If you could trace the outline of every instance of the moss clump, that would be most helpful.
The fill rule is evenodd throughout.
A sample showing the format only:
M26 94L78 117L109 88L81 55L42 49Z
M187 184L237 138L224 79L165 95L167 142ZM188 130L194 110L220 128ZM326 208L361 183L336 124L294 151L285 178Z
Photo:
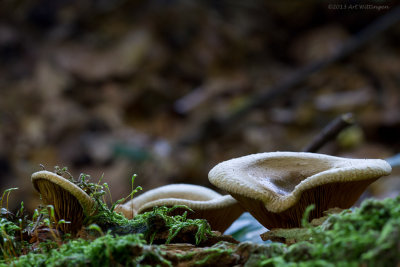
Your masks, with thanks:
M81 239L69 241L50 250L45 250L41 253L32 253L12 259L8 258L3 260L1 265L28 266L106 266L115 265L138 266L148 265L153 266L170 266L180 262L187 262L195 266L207 266L214 264L225 266L231 266L237 264L247 266L375 266L395 266L400 260L399 248L400 244L400 197L393 199L387 199L383 201L367 201L359 208L352 212L344 211L339 214L331 215L322 225L315 227L306 224L310 236L309 240L296 243L290 246L278 243L259 245L246 242L236 246L232 244L228 246L216 245L210 248L200 249L179 255L163 252L164 246L147 246L146 238L152 239L152 235L140 234L114 235L110 232L91 241ZM140 223L146 225L146 229L158 229L162 232L167 233L169 237L164 239L164 244L168 239L173 240L176 231L182 231L189 223L193 224L197 222L186 220L184 214L176 218L167 216L168 208L163 207L142 215L134 220L125 220L117 214L113 215L115 220L128 224ZM8 235L18 234L19 230L14 226L3 219L4 229L8 228ZM96 227L88 227L94 231ZM98 233L103 231L98 227ZM160 217L163 223L160 224Z
M85 238L77 240L75 234L68 234L61 226L69 222L56 216L55 208L51 205L38 207L30 220L24 213L23 202L16 216L5 208L1 208L0 225L0 264L18 263L22 266L31 262L36 266L44 265L65 266L70 265L79 266L88 263L96 265L98 259L107 258L112 262L114 255L118 256L116 263L120 263L119 260L124 261L123 257L118 255L118 249L110 251L110 247L118 247L128 239L137 248L137 244L151 243L155 241L162 244L168 243L183 235L190 235L194 241L188 241L198 244L206 240L208 236L213 235L207 221L187 219L186 213L176 216L168 216L174 209L182 206L169 208L163 207L156 207L153 211L141 214L130 220L121 215L114 212L115 205L134 195L140 188L133 189L134 179L137 175L132 176L132 191L129 196L116 202L109 209L105 200L106 191L107 189L111 199L111 194L107 184L93 183L89 182L90 175L82 174L75 181L66 168L55 167L57 174L64 176L83 190L96 202L97 211L94 215L85 217L82 223L83 227L76 235ZM158 261L152 252L145 253L141 255L149 261ZM86 257L82 254L70 254L74 251L84 250L92 256ZM5 190L1 200L1 206L7 193L7 206L9 192L15 189ZM108 260L104 259L98 262L107 265ZM187 228L192 230L181 235ZM89 243L85 239L95 240ZM132 238L137 241L132 242ZM125 264L130 262L126 260Z
M165 230L169 231L169 235L164 242L168 244L183 229L192 226L196 227L197 231L195 235L195 243L198 244L206 239L208 235L212 235L210 227L206 221L198 219L194 220L186 218L186 211L183 215L173 216L167 216L172 210L183 206L178 206L170 208L162 207L157 207L151 212L135 216L132 220L128 220L123 216L114 212L114 207L129 198L143 188L139 186L134 189L134 182L136 175L132 176L131 180L132 192L126 197L117 201L109 208L106 203L105 196L108 190L111 202L112 201L110 189L106 183L101 184L102 177L97 184L89 182L90 176L82 173L76 181L66 167L61 168L56 165L55 171L58 175L62 175L87 193L96 203L97 210L96 215L85 217L83 224L87 226L94 223L100 227L103 232L111 231L112 234L122 235L136 233L143 233L148 241L151 243L159 232ZM192 212L188 207L182 207Z
M197 228L194 237L196 246L207 239L207 236L212 236L213 234L209 225L206 220L200 219L187 219L186 212L182 215L169 216L170 212L176 208L182 208L182 206L177 206L170 208L161 206L163 207L155 207L153 211L140 214L129 220L120 214L118 214L107 209L102 210L96 215L87 219L101 227L102 231L110 231L110 233L117 235L122 235L134 233L142 233L147 241L152 244L156 239L158 243L168 244L175 239L182 229L186 229L192 227ZM162 233L168 233L166 235Z
M81 239L67 239L57 236L56 241L48 240L41 242L36 245L26 243L23 250L20 242L15 242L16 237L21 228L2 217L0 227L4 229L3 236L8 238L7 243L3 243L1 247L3 254L0 258L0 266L40 266L112 266L116 265L131 266L143 265L156 266L171 266L170 262L162 257L156 248L149 249L144 245L151 241L158 232L167 234L164 239L158 241L162 243L168 243L176 237L181 230L194 225L197 229L195 236L196 243L206 239L208 235L212 234L208 224L205 220L187 220L185 214L171 217L167 215L173 208L159 207L152 211L137 216L133 219L129 220L119 214L114 213L107 219L102 217L103 221L97 221L104 227L111 225L116 228L108 228L108 232L104 235L101 227L93 224L89 225L86 230L89 234L89 240ZM140 230L143 234L133 234L128 232ZM155 222L154 218L160 218L162 222ZM56 230L48 228L50 232ZM26 255L20 255L25 251Z
M205 219L187 219L187 211L182 215L168 216L174 209L183 207L188 209L189 211L194 212L187 207L181 206L175 206L171 208L163 207L154 208L156 209L153 212L160 215L165 220L165 224L168 229L169 233L168 237L166 241L166 244L170 243L178 234L182 229L192 226L195 226L197 229L195 236L195 244L197 245L206 240L208 236L213 235L210 226Z
M229 248L219 247L214 247L205 250L202 252L205 256L201 259L197 261L194 262L194 266L218 266L224 258L226 258L231 254L233 253L233 249Z
M356 260L377 266L385 263L385 266L395 265L400 259L400 255L397 248L400 244L400 197L393 199L387 199L383 201L369 200L364 202L362 206L351 213L344 212L339 215L333 215L328 219L326 223L312 230L314 248L313 255L322 259L339 260L349 259L350 260Z
M0 260L2 259L6 259L12 257L17 256L17 252L20 248L20 246L16 241L16 240L15 236L17 231L21 231L21 228L6 218L0 218L0 245L1 251Z
M97 215L85 217L83 232L86 239L75 239L59 230L59 225L63 220L55 220L54 211L51 206L39 208L30 220L24 214L23 207L14 215L5 208L1 208L0 221L0 266L109 266L113 265L136 266L171 266L185 261L192 266L207 266L212 265L231 266L237 264L247 266L394 266L400 262L400 196L394 199L387 199L382 201L370 200L364 202L361 207L352 211L346 210L338 214L330 215L326 221L319 226L313 227L305 220L312 207L307 208L303 221L303 232L290 232L295 235L295 240L305 240L289 246L279 243L260 245L250 243L228 246L221 245L203 249L195 248L196 250L181 254L171 253L165 250L167 246L150 246L145 244L164 244L175 242L201 244L213 233L205 220L187 220L186 213L176 216L167 216L174 208L157 207L153 211L141 214L130 220L114 212L115 203L110 209L104 202L104 186L87 182L87 175L76 182L86 188L97 204ZM4 193L2 199L6 199ZM300 234L302 238L297 238Z
M352 212L344 211L339 214L331 215L326 222L317 227L307 226L311 237L309 241L300 242L290 246L284 246L284 252L279 256L269 258L265 257L259 257L259 266L335 266L356 266L362 265L373 266L396 266L400 261L400 255L399 251L400 243L400 197L393 199L387 199L382 201L372 200L368 200L363 203L361 207L356 209Z
M116 238L109 234L108 234L91 241L80 239L76 240L72 240L56 249L51 250L46 253L38 254L31 253L22 256L12 262L12 266L112 266L120 264L126 266L136 266L136 264L143 260L143 245L145 242L140 235L127 235Z

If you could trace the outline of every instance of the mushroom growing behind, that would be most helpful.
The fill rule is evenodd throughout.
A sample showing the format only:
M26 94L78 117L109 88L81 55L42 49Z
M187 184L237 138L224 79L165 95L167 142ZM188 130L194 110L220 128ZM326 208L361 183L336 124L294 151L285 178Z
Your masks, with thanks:
M85 215L92 215L95 211L95 202L90 196L77 186L67 179L55 173L47 171L39 171L32 174L31 180L35 189L41 194L42 200L46 205L53 205L54 208L55 218L57 222L62 219L70 223L60 225L61 230L70 233L76 233L81 228L83 221Z
M306 207L315 203L315 209L310 212L310 219L321 217L324 211L336 207L344 209L351 207L370 184L382 176L390 174L392 168L386 161L378 159L351 159L312 153L300 152L270 152L250 155L226 161L215 166L209 173L209 179L212 184L228 192L248 211L262 224L268 229L297 227L301 226L301 220Z
M155 206L163 206L172 207L176 205L185 205L195 212L188 212L187 217L193 219L201 218L207 220L213 230L217 230L223 233L244 211L236 200L229 195L224 196L208 188L202 186L187 184L172 184L150 190L124 204L116 206L115 211L120 212L129 219L133 218L137 214L152 210ZM182 213L188 209L183 208L176 208L170 215L184 214Z

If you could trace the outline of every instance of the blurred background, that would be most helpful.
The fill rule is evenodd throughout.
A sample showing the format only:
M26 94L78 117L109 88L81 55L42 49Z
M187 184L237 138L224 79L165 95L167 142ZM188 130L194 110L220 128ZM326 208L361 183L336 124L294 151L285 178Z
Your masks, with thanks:
M304 76L303 80L288 87L284 93L279 93L279 86L292 80L295 74L306 66L332 57L342 49L351 37L396 7L396 1L369 1L370 7L349 8L348 4L365 4L365 1L250 1L228 0L220 1L150 0L146 1L102 0L81 1L71 0L45 0L21 1L3 0L0 4L0 191L16 186L20 189L11 193L9 207L15 210L22 200L30 211L38 205L39 199L30 182L30 173L41 170L40 163L49 171L56 165L65 166L76 177L82 172L90 174L94 182L104 175L103 181L109 184L114 201L129 194L132 173L138 175L135 182L145 190L171 183L191 183L212 187L207 178L208 171L220 161L253 153L273 151L301 151L331 121L341 114L353 112L357 124L346 129L319 151L326 154L360 158L387 158L400 152L400 23L395 23L386 30L380 32L358 49L345 57ZM380 198L398 195L400 188L399 171L395 169L393 174L373 184L366 195ZM273 92L277 97L257 98Z

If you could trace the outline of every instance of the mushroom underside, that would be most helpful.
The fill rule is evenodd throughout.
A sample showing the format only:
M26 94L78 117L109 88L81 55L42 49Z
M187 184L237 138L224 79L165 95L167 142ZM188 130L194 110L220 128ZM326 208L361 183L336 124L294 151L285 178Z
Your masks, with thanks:
M297 202L292 206L281 212L275 213L268 210L265 203L260 200L256 200L242 195L231 193L231 194L240 204L243 208L248 211L264 226L269 229L278 228L286 228L301 227L301 223L303 215L307 207L312 204L315 204L315 208L310 212L308 220L321 217L323 216L323 212L331 208L336 208L346 209L351 207L358 199L368 186L370 184L379 178L372 178L360 181L336 182L323 185L308 189L302 192Z
M80 230L82 226L84 217L84 212L82 207L80 203L75 196L60 186L56 184L45 179L35 179L35 186L40 193L42 198L43 203L46 205L52 205L54 208L54 218L57 224L61 219L63 219L69 223L66 223L57 225L58 228L64 232L70 233L74 234Z

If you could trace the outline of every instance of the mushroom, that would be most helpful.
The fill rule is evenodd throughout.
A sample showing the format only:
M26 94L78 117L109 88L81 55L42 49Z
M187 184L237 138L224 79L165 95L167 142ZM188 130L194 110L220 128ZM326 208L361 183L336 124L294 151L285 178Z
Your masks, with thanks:
M306 152L270 152L250 155L225 161L215 166L209 173L209 179L212 184L228 192L248 211L262 224L268 229L277 228L288 228L301 226L301 220L306 207L315 203L315 207L310 214L310 219L321 217L324 211L336 207L344 209L351 207L370 184L382 176L391 174L391 167L386 161L378 159L351 159Z
M197 218L206 219L209 223L212 229L223 232L244 212L236 200L229 195L224 196L208 188L202 186L187 184L169 184L171 185L162 186L148 191L137 197L132 199L124 204L116 206L115 211L120 212L129 219L133 218L136 214L140 214L151 210L157 206L165 206L172 207L176 205L184 205L195 211L187 213L188 218L197 219ZM182 208L177 208L172 211L171 215L181 214L188 209Z
M55 218L56 222L62 219L71 222L67 224L61 224L60 227L64 232L75 233L82 227L83 221L85 215L93 215L96 209L95 201L85 192L76 185L67 179L55 173L47 171L39 171L32 174L31 179L34 187L41 195L42 201L47 205L53 205Z

